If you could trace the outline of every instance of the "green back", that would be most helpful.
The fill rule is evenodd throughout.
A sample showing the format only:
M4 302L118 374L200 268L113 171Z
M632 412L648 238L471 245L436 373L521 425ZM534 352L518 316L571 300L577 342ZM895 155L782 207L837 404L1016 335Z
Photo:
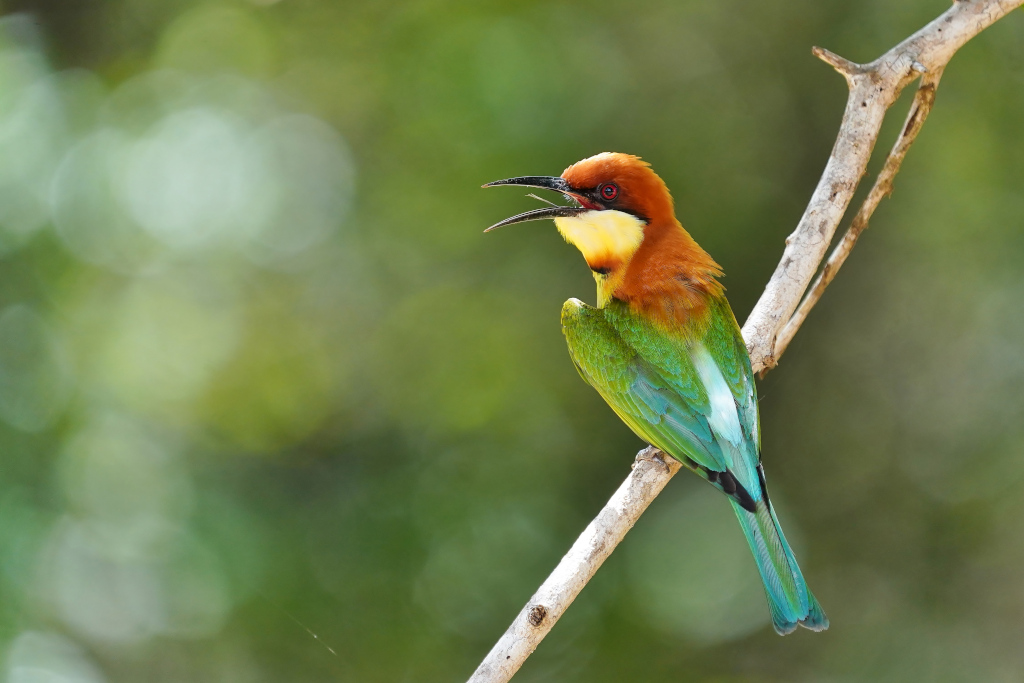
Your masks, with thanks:
M596 389L625 423L640 437L685 463L687 458L708 469L720 472L729 469L756 500L761 496L756 466L759 455L759 435L756 392L748 357L735 317L724 297L712 301L707 320L669 333L616 299L600 310L571 298L562 308L562 322L570 353L582 377Z

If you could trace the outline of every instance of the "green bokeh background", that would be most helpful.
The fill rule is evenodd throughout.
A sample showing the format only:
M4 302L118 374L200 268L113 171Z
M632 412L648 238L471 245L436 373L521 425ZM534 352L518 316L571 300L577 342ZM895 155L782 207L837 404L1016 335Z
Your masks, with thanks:
M846 97L842 79L808 54L814 43L867 62L947 8L943 1L462 2L7 0L0 26L0 664L7 682L463 681L627 472L640 443L577 375L565 351L557 316L566 297L593 300L593 281L580 256L543 222L481 235L482 227L535 204L516 191L480 191L482 182L522 174L557 174L572 161L607 149L641 154L672 187L682 222L724 267L730 300L742 321L759 295L828 157ZM1016 12L964 47L945 74L934 111L864 239L776 369L761 385L764 459L781 519L833 627L780 639L771 630L756 571L728 505L693 476L672 481L519 674L516 681L1016 681L1024 678L1024 87L1024 14ZM889 148L907 107L908 94L889 116L878 151Z

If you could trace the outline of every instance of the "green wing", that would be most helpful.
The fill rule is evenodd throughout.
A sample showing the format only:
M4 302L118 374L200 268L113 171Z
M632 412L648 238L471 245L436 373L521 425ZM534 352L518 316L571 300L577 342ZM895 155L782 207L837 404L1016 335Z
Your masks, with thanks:
M630 311L627 305L615 301L599 310L572 298L563 306L562 321L571 356L584 379L593 386L626 424L639 436L685 463L687 458L714 472L731 471L750 493L759 499L757 408L749 362L734 318L726 302L715 302L708 327L690 338L673 338Z
M600 310L573 299L565 303L562 313L563 328L573 360L582 375L639 436L677 458L728 495L758 565L777 633L786 634L801 624L815 631L828 628L828 620L806 584L765 492L759 469L759 432L756 394L747 353L736 321L725 299L713 300L706 320L673 336L630 311L628 305L613 301ZM739 493L736 482L742 485L748 496ZM734 482L721 472L731 472Z

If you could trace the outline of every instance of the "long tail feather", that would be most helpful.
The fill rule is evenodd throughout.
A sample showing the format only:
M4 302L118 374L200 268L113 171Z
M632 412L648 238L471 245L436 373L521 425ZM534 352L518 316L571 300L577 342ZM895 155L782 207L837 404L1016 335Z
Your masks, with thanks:
M828 619L808 587L772 509L766 498L756 501L756 512L748 512L736 500L729 498L753 553L764 587L771 612L774 630L781 635L791 633L799 625L814 631L823 631L829 627Z

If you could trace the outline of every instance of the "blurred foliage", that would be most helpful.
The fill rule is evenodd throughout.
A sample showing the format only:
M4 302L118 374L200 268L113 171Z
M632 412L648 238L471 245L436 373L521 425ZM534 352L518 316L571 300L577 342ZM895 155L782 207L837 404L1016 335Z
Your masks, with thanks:
M480 229L531 204L517 192L479 191L481 182L521 174L556 174L573 161L606 149L636 153L650 160L674 190L682 222L725 267L731 300L741 321L762 289L829 153L845 99L843 81L808 53L814 43L856 60L870 60L944 9L942 2L670 2L358 2L319 0L8 0L0 28L0 621L6 681L448 681L464 679L622 478L640 444L575 373L561 339L557 312L570 295L592 300L593 282L579 255L539 222L483 236ZM728 506L695 478L683 474L660 497L519 675L518 681L1016 681L1024 677L1024 544L1017 525L1024 511L1024 18L1017 12L967 45L946 72L935 111L858 250L761 390L765 462L785 528L833 625L826 634L773 635L755 569ZM881 153L900 126L907 95L887 121Z

